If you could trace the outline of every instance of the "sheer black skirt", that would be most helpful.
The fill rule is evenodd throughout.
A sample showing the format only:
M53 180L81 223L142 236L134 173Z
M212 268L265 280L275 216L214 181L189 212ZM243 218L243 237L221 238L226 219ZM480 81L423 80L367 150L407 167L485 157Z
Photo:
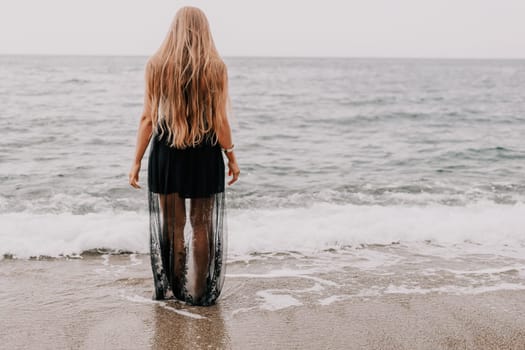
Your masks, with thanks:
M148 165L148 182L150 225L150 245L151 263L155 288L154 299L158 300L175 298L193 305L213 305L220 294L224 281L226 256L227 234L225 222L225 196L224 192L225 170L223 156L219 146L206 141L195 147L184 149L177 149L168 146L165 140L154 134L151 141Z

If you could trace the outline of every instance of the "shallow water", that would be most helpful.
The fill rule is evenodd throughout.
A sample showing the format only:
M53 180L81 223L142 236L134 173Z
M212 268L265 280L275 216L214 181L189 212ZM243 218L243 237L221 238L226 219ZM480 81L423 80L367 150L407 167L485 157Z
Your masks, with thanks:
M312 254L304 254L299 252L277 253L254 253L241 259L231 259L226 268L227 282L220 298L222 317L228 319L245 312L275 311L295 307L327 306L347 300L362 300L396 294L411 295L419 294L426 295L444 294L461 295L475 295L487 292L506 290L525 290L525 260L511 246L497 254L490 253L490 249L477 245L471 249L472 253L465 254L463 245L443 247L427 242L425 252L406 244L375 245L329 249ZM20 310L19 321L24 321L23 313L27 312L28 318L34 310L44 314L81 313L90 305L103 310L125 300L135 303L158 304L180 315L195 319L206 318L207 310L203 307L193 307L174 300L154 301L149 254L85 254L76 258L62 259L49 258L36 260L4 259L1 264L0 276L3 288L0 292L0 308L6 312Z

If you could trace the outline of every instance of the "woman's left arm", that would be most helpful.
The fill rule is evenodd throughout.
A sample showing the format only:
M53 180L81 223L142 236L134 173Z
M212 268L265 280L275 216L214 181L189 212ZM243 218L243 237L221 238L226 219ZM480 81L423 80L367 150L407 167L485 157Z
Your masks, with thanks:
M141 166L141 162L144 154L151 138L152 130L151 105L151 101L148 88L149 75L148 69L146 69L146 74L144 101L144 106L142 115L139 122L136 145L135 156L129 175L129 184L133 187L138 189L141 188L138 183L139 179L139 174Z

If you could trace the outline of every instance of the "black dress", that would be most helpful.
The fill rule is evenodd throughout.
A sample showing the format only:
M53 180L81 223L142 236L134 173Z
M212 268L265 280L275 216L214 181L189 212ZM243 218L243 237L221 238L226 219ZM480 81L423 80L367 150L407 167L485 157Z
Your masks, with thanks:
M158 300L175 298L193 305L213 305L220 294L224 282L227 234L225 224L225 167L222 152L217 142L214 146L211 137L207 137L198 146L181 149L170 147L167 143L167 133L162 137L155 131L151 139L148 166L148 182L150 225L150 255L155 287L154 299Z

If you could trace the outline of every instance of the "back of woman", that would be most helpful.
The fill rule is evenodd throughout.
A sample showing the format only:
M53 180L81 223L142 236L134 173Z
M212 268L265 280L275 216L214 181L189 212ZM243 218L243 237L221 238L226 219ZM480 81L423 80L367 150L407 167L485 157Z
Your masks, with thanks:
M150 146L148 165L148 183L150 222L150 253L155 290L154 300L175 298L196 305L209 305L214 303L220 294L224 281L225 271L227 233L225 229L225 171L223 149L228 159L229 175L233 176L229 184L236 181L240 172L234 154L230 128L227 116L228 92L227 70L215 47L206 17L202 11L193 7L185 7L178 11L167 35L159 50L148 60L145 71L145 85L144 110L139 127L135 160L130 173L130 185L138 188L138 175L142 158L149 142Z

